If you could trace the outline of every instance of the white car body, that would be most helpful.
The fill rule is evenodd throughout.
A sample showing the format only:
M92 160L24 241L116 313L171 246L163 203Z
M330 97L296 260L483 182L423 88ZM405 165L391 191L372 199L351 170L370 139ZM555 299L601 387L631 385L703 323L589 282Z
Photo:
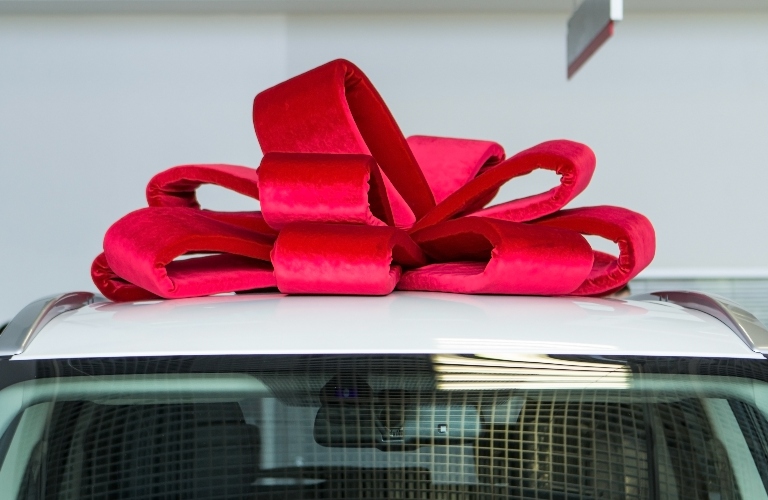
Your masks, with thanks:
M669 302L658 302L574 297L489 296L412 292L397 292L385 297L337 296L288 296L277 294L223 296L152 302L116 303L94 303L59 315L46 324L14 359L37 359L132 356L231 354L434 354L459 352L505 354L575 354L763 358L727 325L710 315Z
M470 295L398 291L386 296L293 296L265 293L113 304L81 291L33 302L0 332L0 500L127 498L269 499L324 498L590 499L594 498L675 499L702 498L768 500L768 331L754 316L726 299L690 292L660 292L628 299Z

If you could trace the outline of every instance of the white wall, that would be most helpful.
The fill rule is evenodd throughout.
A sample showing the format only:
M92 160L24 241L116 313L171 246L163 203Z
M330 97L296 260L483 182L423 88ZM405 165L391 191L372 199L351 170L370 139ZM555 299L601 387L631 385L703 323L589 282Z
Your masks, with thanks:
M0 172L4 187L0 199L0 319L9 317L28 301L45 294L72 289L92 289L88 269L108 225L126 212L144 205L143 187L152 174L177 163L214 161L258 165L260 154L250 122L251 99L259 90L330 59L344 57L358 63L378 87L406 134L418 133L491 139L503 143L509 154L551 138L570 138L588 143L598 154L598 169L591 186L573 205L620 204L649 215L657 230L658 252L652 270L727 269L749 272L768 269L768 226L764 222L768 209L766 159L761 153L768 141L768 14L628 14L612 38L570 83L564 79L565 16L559 15L377 15L123 16L0 17ZM233 209L256 205L212 188L202 193L209 206ZM506 197L549 186L555 179L544 175L512 183L501 194Z

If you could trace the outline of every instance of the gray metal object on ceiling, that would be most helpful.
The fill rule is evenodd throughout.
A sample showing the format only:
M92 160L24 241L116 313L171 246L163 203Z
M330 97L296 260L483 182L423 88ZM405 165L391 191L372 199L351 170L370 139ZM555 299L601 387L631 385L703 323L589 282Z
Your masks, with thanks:
M615 23L623 19L623 0L583 0L569 19L567 25L566 47L567 57L567 76L569 80L605 42L613 35Z

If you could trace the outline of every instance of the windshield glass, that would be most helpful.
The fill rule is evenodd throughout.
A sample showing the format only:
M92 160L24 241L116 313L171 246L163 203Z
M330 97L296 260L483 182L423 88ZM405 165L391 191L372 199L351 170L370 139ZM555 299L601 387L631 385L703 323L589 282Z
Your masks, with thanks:
M222 356L18 361L0 360L0 499L161 498L347 498L714 499L768 499L768 360L521 355L453 355L395 356Z

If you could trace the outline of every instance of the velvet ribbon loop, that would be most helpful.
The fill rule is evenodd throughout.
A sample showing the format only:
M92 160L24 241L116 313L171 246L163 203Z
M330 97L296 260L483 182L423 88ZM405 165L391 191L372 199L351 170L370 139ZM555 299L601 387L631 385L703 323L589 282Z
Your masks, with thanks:
M655 235L651 223L641 215L619 207L591 207L563 210L589 183L596 165L595 155L588 146L567 140L547 141L506 159L502 146L490 141L423 136L404 138L396 122L368 78L351 63L337 59L257 94L253 106L254 125L264 156L258 169L226 164L181 165L153 176L146 190L149 207L121 217L106 233L103 252L94 262L90 273L99 290L114 301L185 297L277 287L282 293L383 295L397 289L463 293L604 295L622 287L651 262L655 251ZM540 168L560 175L560 184L545 192L485 208L505 183ZM201 209L195 191L203 184L217 185L261 201L261 212L220 212ZM618 257L593 250L583 235L597 235L617 243Z
M441 202L465 185L482 171L496 165L505 159L504 149L496 142L427 136L412 136L407 138L407 142L424 174L437 203Z
M380 167L389 186L390 198L395 206L395 216L400 219L399 226L412 224L413 217L419 218L435 206L434 198L425 178L397 123L381 97L365 74L349 61L335 60L288 80L257 95L253 105L253 121L257 137L263 153L286 152L348 154L364 154L372 156Z
M571 293L579 287L587 277L593 265L592 249L584 237L573 231L477 217L451 220L416 232L412 236L432 261L440 262L406 272L398 285L398 289L470 293L559 295Z
M274 229L281 229L288 224L296 222L323 222L361 224L380 226L394 223L385 188L378 166L371 156L363 155L342 155L287 153L268 153L264 157L259 168L259 185L262 198L262 212L266 222Z
M303 223L286 226L280 233L271 255L278 287L284 293L385 295L394 289L400 278L402 267L417 267L426 263L423 252L404 231L390 227L375 227L346 224L313 224Z
M125 216L107 231L104 242L106 260L111 270L123 279L159 296L169 298L187 297L253 289L276 285L269 260L273 242L262 234L223 222L201 210L177 207L151 207L135 211ZM176 260L187 254L216 252L212 255Z
M655 254L656 241L652 224L645 216L624 208L611 206L597 206L563 210L537 221L538 225L577 231L582 234L599 236L618 244L619 254L618 258L602 252L595 251L594 265L589 275L581 286L572 293L576 295L598 295L608 293L621 288L650 264Z
M201 208L196 196L196 191L202 184L214 184L252 198L259 199L258 178L256 171L249 167L225 164L193 164L173 167L157 174L149 182L146 189L147 202L150 207L180 207Z
M415 224L412 230L416 231L438 223L458 215L468 215L494 218L518 222L529 221L552 213L560 209L584 190L591 179L596 163L595 155L590 148L582 144L565 140L545 142L519 153L495 166L490 167L449 196ZM560 185L544 193L499 204L484 210L477 211L490 201L502 185L514 178L531 173L537 169L552 170L562 177Z
M114 301L141 301L162 299L162 297L154 294L143 288L132 283L121 277L111 269L107 260L106 253L102 252L94 260L91 267L91 276L94 283L104 296Z

